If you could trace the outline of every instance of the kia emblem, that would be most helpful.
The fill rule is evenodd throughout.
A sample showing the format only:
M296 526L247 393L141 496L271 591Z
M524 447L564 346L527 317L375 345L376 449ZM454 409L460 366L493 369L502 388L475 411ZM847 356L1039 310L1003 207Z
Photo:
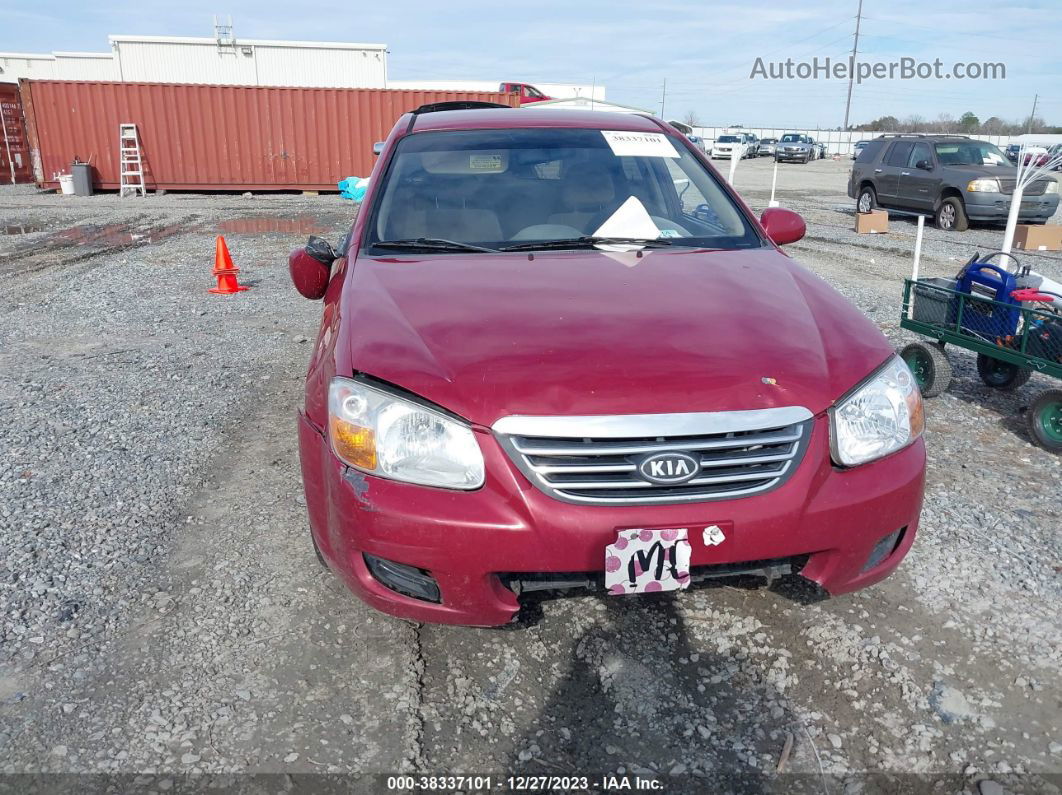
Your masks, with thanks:
M648 482L659 485L676 485L684 483L692 479L699 474L701 467L698 459L684 452L665 452L648 456L641 461L638 466L638 472L641 478Z

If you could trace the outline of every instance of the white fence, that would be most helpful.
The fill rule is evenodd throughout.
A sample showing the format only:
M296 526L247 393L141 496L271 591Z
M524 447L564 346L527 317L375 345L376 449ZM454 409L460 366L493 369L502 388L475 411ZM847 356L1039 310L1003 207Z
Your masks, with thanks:
M838 154L849 157L853 152L854 144L859 141L872 139L884 134L884 131L847 131L800 128L745 128L723 127L695 127L693 133L702 137L707 146L720 135L742 133L751 133L760 138L778 138L787 133L805 134L811 137L817 142L826 144L827 155ZM1013 142L1018 144L1029 136L998 136L974 134L970 137L992 143L1002 148Z

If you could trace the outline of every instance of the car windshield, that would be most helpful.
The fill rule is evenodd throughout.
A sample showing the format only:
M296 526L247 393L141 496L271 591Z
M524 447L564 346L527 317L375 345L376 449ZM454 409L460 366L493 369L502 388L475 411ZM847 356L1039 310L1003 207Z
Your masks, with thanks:
M738 137L731 135L723 135L718 138L716 142L723 143L734 143L738 141Z
M662 134L574 128L536 128L423 132L400 139L375 201L364 244L380 252L415 247L418 241L431 250L470 252L469 246L494 250L541 241L574 241L589 237L650 239L676 246L705 247L718 249L756 247L765 244L714 175L676 138Z
M804 142L804 138L802 135L794 134L787 134L782 136L781 142L786 143L799 143Z
M768 144L772 144L777 143L777 139L771 138L764 138L766 139L761 139L761 143Z
M956 141L958 142L936 143L934 147L941 165L964 165L993 166L1000 165L1011 166L1004 154L995 145L980 141Z

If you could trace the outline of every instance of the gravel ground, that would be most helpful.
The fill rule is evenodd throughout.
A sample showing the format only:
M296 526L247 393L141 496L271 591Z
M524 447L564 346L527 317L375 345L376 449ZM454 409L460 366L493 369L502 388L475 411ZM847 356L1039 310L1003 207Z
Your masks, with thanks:
M0 187L0 230L37 230L0 236L0 409L0 772L180 774L426 772L660 776L669 792L961 792L1057 792L1062 785L1059 599L1061 462L1028 443L1019 412L1048 381L1036 378L1015 393L989 394L976 377L972 356L956 353L956 380L948 394L927 403L930 471L921 537L897 575L867 591L823 602L735 583L656 598L617 600L588 596L537 600L520 623L500 631L413 625L374 614L316 564L308 539L296 457L294 413L320 307L298 298L287 282L284 255L312 231L339 238L352 207L335 197L172 195L120 201L112 196L78 199ZM900 281L909 271L914 224L894 218L889 235L855 236L845 186L847 161L781 167L778 199L808 219L809 237L787 249L864 309L899 346L909 338L898 326ZM949 275L976 249L993 250L1003 234L997 227L949 234L927 227L923 273ZM208 295L214 238L221 224L249 292L230 297ZM772 163L742 162L735 183L758 212L768 201ZM1037 255L1036 269L1060 279L1062 256Z

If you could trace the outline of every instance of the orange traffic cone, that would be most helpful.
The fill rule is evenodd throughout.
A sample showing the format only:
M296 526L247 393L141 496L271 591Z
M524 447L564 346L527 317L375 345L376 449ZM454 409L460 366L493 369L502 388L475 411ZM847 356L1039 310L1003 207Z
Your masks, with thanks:
M209 288L209 292L219 294L231 294L250 289L251 288L239 284L237 278L239 270L233 263L223 236L217 236L215 262L213 273L217 280L217 287Z

